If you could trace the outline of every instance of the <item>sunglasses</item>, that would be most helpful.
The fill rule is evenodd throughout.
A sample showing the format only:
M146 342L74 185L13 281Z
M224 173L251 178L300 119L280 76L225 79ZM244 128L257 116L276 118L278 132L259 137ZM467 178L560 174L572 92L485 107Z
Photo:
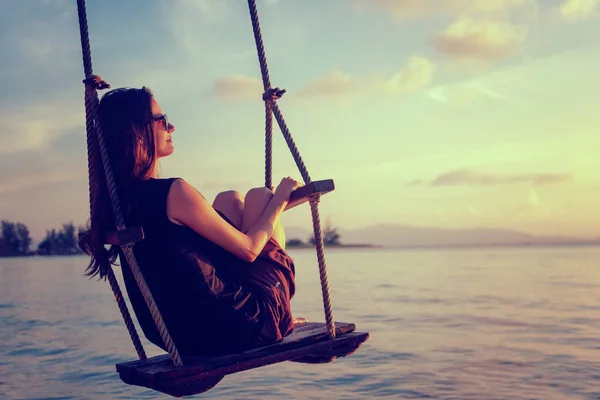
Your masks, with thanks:
M169 129L169 124L167 116L167 114L163 114L159 115L153 116L153 121L164 121L164 128L167 132Z

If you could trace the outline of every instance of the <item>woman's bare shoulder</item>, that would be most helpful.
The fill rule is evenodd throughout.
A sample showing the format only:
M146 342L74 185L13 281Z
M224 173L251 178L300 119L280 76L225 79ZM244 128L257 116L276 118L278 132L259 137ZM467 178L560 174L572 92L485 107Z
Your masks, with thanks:
M199 195L204 198L198 189L197 189L191 184L183 178L174 178L169 191L169 197L173 197L174 199L183 200L187 199L194 198Z

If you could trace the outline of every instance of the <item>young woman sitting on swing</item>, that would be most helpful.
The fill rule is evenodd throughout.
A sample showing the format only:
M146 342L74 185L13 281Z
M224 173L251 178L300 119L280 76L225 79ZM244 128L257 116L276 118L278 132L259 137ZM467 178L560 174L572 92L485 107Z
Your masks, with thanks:
M181 178L158 178L158 160L173 153L172 135L175 130L148 89L121 88L110 91L102 97L98 110L98 118L114 170L115 180L127 226L142 226L145 238L135 244L134 251L142 272L174 342L182 356L232 353L277 342L292 332L295 323L289 303L295 292L295 271L293 262L285 250L285 236L280 219L293 191L301 186L295 179L284 178L274 191L263 187L252 189L244 196L234 191L219 193L211 205L198 190ZM120 257L123 276L131 302L146 338L161 348L165 347L131 272L118 246L105 247L105 234L114 229L114 218L102 166L96 164L90 228L80 241L80 247L92 257L87 270L88 275L104 277L108 268Z

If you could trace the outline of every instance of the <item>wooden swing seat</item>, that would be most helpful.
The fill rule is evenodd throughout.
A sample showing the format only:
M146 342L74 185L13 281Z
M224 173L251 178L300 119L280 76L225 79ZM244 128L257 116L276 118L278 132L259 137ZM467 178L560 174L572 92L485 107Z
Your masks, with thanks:
M306 322L295 326L293 333L278 343L236 354L187 358L183 358L184 366L176 368L167 354L145 359L116 364L116 368L122 381L127 384L149 388L176 397L188 396L205 392L219 383L225 375L286 361L309 363L328 363L337 358L347 356L355 352L369 337L369 332L355 332L355 325L351 323L336 323L336 338L330 340L325 323Z

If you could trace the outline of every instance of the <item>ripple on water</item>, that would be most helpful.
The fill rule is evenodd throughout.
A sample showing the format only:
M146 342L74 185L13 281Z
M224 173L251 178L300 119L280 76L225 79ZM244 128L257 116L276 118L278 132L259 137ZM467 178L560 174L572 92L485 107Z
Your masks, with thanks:
M69 348L63 347L41 347L36 343L28 342L26 343L22 343L17 345L15 349L6 353L7 356L18 357L30 356L37 357L49 357L56 356L67 353L73 350Z

